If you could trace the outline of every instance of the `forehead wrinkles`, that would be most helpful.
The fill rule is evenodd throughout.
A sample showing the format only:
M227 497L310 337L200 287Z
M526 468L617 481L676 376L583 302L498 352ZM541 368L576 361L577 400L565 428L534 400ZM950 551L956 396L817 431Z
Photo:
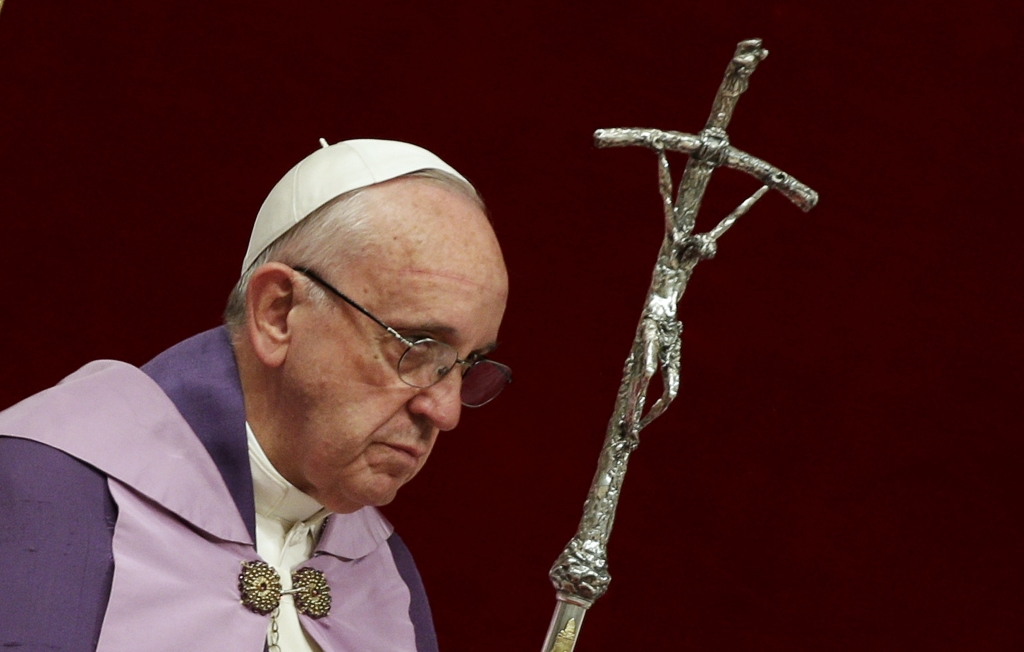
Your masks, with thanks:
M391 267L379 265L372 265L372 269L397 278L407 277L413 279L451 281L464 286L468 289L485 289L493 278L485 278L478 275L468 275L457 269L450 270L423 268L410 266L396 267ZM363 260L373 260L369 256Z
M475 324L486 323L492 316L503 314L507 291L503 278L472 276L433 269L384 268L371 262L353 270L364 299L372 304L382 314L407 327L418 320L438 324L456 325L468 318Z

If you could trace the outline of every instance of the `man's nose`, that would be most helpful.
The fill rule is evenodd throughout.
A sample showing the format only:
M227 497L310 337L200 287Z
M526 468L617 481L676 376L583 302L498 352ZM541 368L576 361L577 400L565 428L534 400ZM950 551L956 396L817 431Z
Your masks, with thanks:
M449 431L456 427L460 418L462 405L461 400L461 372L460 368L455 368L440 381L431 387L420 390L410 401L409 407L412 412L427 417L440 431Z

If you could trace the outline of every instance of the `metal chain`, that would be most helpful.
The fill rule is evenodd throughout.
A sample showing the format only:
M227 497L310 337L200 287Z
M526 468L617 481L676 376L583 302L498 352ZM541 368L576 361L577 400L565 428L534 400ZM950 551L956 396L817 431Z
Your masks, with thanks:
M270 631L268 635L268 652L280 652L281 650L278 644L279 638L278 616L280 612L280 606L272 612L271 617Z

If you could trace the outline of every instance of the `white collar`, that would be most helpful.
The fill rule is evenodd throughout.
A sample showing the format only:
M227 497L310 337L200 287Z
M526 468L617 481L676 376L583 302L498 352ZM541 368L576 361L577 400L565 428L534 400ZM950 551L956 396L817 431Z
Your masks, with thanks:
M265 517L282 521L289 527L297 521L307 521L325 509L315 499L301 491L281 475L267 457L255 436L248 422L246 422L248 449L253 482L256 512Z

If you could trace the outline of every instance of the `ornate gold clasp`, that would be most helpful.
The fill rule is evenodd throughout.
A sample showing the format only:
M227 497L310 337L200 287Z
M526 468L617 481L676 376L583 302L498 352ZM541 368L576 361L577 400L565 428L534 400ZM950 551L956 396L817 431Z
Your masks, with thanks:
M264 561L242 561L242 571L239 576L239 587L242 605L254 612L263 615L269 614L278 608L282 595L293 595L296 608L299 612L311 618L318 619L328 615L331 607L330 588L323 573L316 569L307 567L296 570L292 575L292 589L282 591L281 578L277 571Z

